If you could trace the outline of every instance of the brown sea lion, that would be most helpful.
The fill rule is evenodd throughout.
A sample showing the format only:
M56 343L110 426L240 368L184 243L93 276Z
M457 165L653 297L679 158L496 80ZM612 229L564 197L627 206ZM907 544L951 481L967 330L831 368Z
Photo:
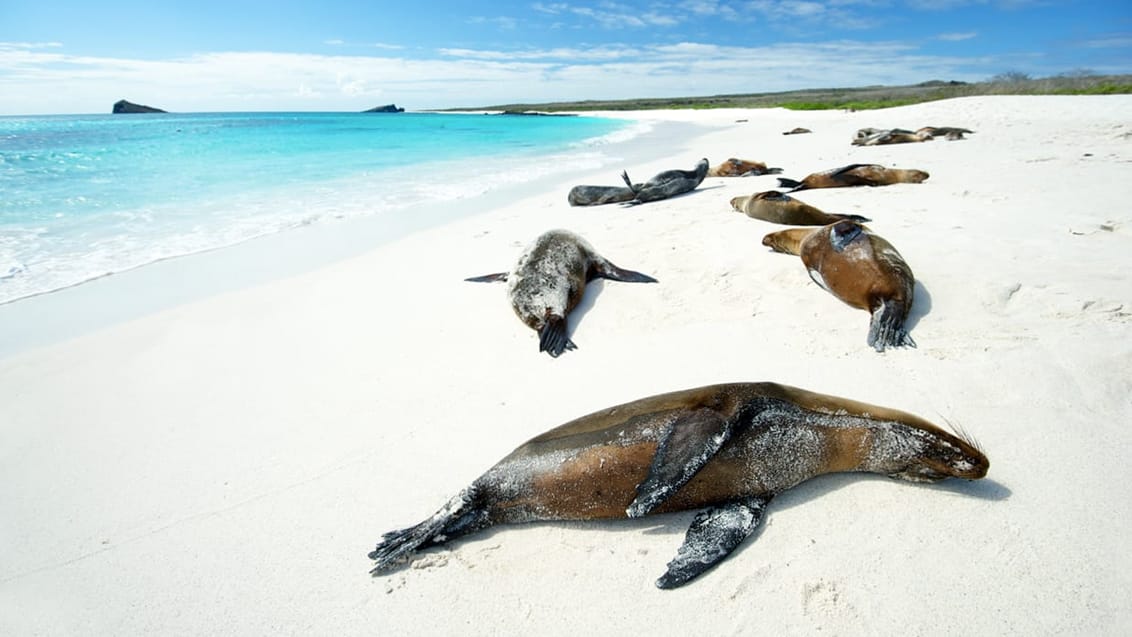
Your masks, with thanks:
M711 168L708 172L707 176L718 177L736 177L757 176L769 174L781 174L782 168L768 168L765 163L738 159L734 158L730 158L718 166Z
M772 383L737 383L704 387L653 396L602 410L561 425L528 441L483 474L432 516L415 526L386 533L369 556L374 561L373 575L389 570L419 551L495 525L541 521L634 518L654 513L704 509L691 524L681 547L656 586L666 589L681 586L723 560L758 527L768 503L778 494L810 478L831 472L869 472L914 482L933 482L951 477L973 480L986 476L990 462L972 441L948 432L912 414Z
M666 199L681 194L691 191L700 185L706 176L709 169L709 161L705 158L699 161L694 169L689 171L676 169L664 171L659 173L643 184L634 184L630 179L627 172L623 171L622 176L624 182L635 194L635 198L624 203L628 205L633 205Z
M793 228L769 233L763 237L762 244L769 247L776 252L797 256L800 255L801 243L809 234L822 230L818 228L805 227L807 228Z
M809 175L801 181L778 177L780 187L790 188L792 192L808 189L862 186L879 186L900 183L921 183L930 176L928 172L916 169L903 169L889 168L876 164L853 164Z
M812 280L824 289L851 306L869 311L872 315L867 343L879 352L888 347L916 347L915 343L903 326L913 303L914 277L910 267L896 249L886 240L853 221L840 221L805 234L783 235L768 243L769 236L764 238L763 243L785 252L796 249ZM801 238L796 246L791 243L794 238Z
M734 210L745 213L749 217L775 223L789 225L804 225L808 226L825 225L844 219L866 222L871 220L859 215L829 214L781 192L772 190L758 193L748 196L733 197L730 202Z
M469 278L465 281L482 282L507 281L510 300L516 315L527 325L539 333L539 351L546 351L551 357L558 357L563 351L577 349L567 333L567 315L580 303L586 283L598 277L626 282L657 282L654 278L639 272L619 268L596 252L581 236L566 230L551 230L541 235L524 250L511 272L497 273Z

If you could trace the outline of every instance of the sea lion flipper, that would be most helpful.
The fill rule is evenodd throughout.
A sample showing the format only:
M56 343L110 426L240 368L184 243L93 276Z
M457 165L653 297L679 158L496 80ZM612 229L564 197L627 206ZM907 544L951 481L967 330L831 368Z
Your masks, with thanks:
M621 268L603 258L593 260L588 274L587 281L594 279L599 277L622 282L654 283L658 282L655 278L640 272Z
M715 454L730 437L734 422L722 417L719 412L706 408L701 408L694 411L688 411L675 419L661 438L649 469L649 475L637 487L637 495L626 511L627 517L640 517L647 514L687 483Z
M905 318L902 304L894 299L886 299L873 311L867 341L877 352L883 352L886 347L910 347L915 348L916 344L904 327Z
M477 504L477 488L473 486L462 491L435 514L417 525L383 534L382 539L368 555L375 563L370 573L375 576L384 571L389 570L423 547L441 544L455 538L481 529L491 525L485 510Z
M776 179L779 183L779 187L785 188L789 188L795 190L801 189L803 184L799 181L787 178L780 177Z
M734 502L699 513L689 527L684 541L673 560L668 563L666 573L656 581L656 587L663 589L669 589L681 586L703 573L725 558L747 538L759 525L771 496L756 496Z
M508 278L509 273L505 272L496 273L472 277L464 279L465 281L472 282L506 282Z
M567 334L567 325L564 317L552 315L547 317L543 326L539 331L540 343L539 352L544 351L555 358L567 350L575 350L576 346L569 338Z

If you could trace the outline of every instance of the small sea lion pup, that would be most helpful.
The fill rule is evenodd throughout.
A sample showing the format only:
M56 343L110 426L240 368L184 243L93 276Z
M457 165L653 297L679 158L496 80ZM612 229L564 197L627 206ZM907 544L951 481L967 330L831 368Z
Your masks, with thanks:
M900 183L921 183L930 176L928 172L916 169L903 169L889 168L876 164L853 164L809 175L801 181L778 177L780 187L790 188L791 192L808 189L862 186L879 186Z
M517 316L527 325L539 333L539 351L546 351L551 357L556 357L566 350L577 349L568 336L567 317L580 301L587 283L598 277L627 282L657 282L654 278L639 272L619 268L596 252L588 242L575 233L561 229L548 231L538 237L524 250L511 272L497 273L469 278L465 281L484 282L507 281L510 301Z
M867 343L879 352L888 347L915 347L915 343L903 326L913 303L914 277L911 269L896 249L887 241L856 222L845 220L817 229L794 229L768 234L762 243L779 252L799 255L813 281L848 305L869 311L872 317Z
M781 134L786 135L806 134L812 132L810 129L802 127L797 127L789 131L785 131Z
M716 177L738 177L757 176L769 174L781 174L782 168L768 168L766 164L761 162L730 158L721 164L711 168L708 172L707 176Z
M776 495L815 476L836 472L870 472L912 482L934 482L950 477L974 480L986 476L990 462L971 440L948 432L912 414L772 383L738 383L703 387L648 397L586 415L539 435L513 451L419 525L386 533L369 556L374 561L373 575L389 570L421 550L496 525L552 520L582 520L634 518L656 513L703 509L690 525L683 543L656 585L664 589L682 586L724 559L758 527L767 506Z
M694 169L689 171L676 169L664 171L659 173L643 184L634 184L630 179L626 171L622 171L622 178L626 184L635 194L635 198L624 203L628 205L633 205L666 199L692 190L699 186L707 175L709 168L709 161L705 158L699 161Z
M730 202L734 210L745 213L749 217L779 224L808 226L825 225L844 219L866 222L871 220L858 215L830 214L781 192L772 190L758 193L748 196L733 197Z

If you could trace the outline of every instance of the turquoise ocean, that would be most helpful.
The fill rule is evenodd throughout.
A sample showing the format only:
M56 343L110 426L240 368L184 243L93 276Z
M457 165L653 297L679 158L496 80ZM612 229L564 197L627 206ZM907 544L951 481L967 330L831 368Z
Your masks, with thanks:
M184 114L0 117L0 304L56 290L165 259L215 249L307 225L384 216L392 223L418 206L460 200L556 174L602 166L610 160L602 149L645 132L646 127L623 119L423 113L218 113Z

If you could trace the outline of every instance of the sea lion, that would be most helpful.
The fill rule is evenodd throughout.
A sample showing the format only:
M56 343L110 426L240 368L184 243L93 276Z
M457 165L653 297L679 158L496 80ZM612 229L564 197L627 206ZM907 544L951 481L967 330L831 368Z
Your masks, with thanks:
M806 228L793 228L769 233L763 237L762 244L769 247L776 252L798 256L800 253L800 248L801 242L810 234L822 230L808 227Z
M612 203L626 202L634 199L637 195L631 188L618 186L577 185L568 192L568 201L571 206L585 206L602 205Z
M809 128L797 127L789 131L786 131L781 134L786 135L790 135L811 133L812 132Z
M859 215L829 214L796 199L784 193L772 190L758 193L748 196L733 197L730 202L734 210L745 213L749 217L775 223L789 225L806 225L810 226L825 225L844 219L866 222L871 220Z
M690 171L674 169L659 173L643 184L633 184L625 170L621 176L628 187L636 194L635 198L625 203L629 205L633 205L666 199L693 190L702 183L709 169L709 161L705 158L699 161L694 169Z
M757 176L769 174L781 174L782 168L768 168L766 164L762 162L743 160L734 158L730 158L718 166L711 168L708 172L707 176L718 177L738 177Z
M843 220L807 233L780 235L774 240L764 236L763 244L784 252L796 249L812 280L848 305L871 312L871 320L867 343L880 353L887 347L916 347L915 343L903 326L913 303L914 277L911 269L896 249L887 241L856 222ZM795 239L800 239L796 245L791 242Z
M653 278L639 272L620 268L598 254L588 242L578 235L566 230L551 230L540 235L526 248L511 271L468 278L465 281L482 282L507 281L510 300L516 315L539 334L539 351L545 351L552 357L558 357L563 351L577 349L567 333L567 315L580 303L587 282L599 277L626 282L658 282Z
M985 477L990 463L973 441L946 431L912 414L772 383L735 383L709 386L648 397L583 416L531 439L493 466L428 519L412 527L385 533L369 557L374 560L374 576L408 559L415 552L495 525L551 520L582 520L632 518L658 513L706 508L691 523L682 546L655 585L663 589L681 586L723 560L758 527L767 505L776 495L812 477L833 472L869 472L914 482L933 482L951 477L973 480Z
M808 189L862 186L878 186L899 183L921 183L930 176L928 172L916 169L903 169L889 168L876 164L853 164L809 175L801 181L778 177L780 187L789 188L791 192Z
M960 140L964 139L964 134L972 134L975 132L968 129L956 127L938 127L926 126L917 130L917 133L929 135L932 137L944 137L949 141Z
M852 145L869 146L929 141L933 138L931 133L921 130L915 132L903 129L891 129L883 130L867 128L858 130L856 137L851 143Z

